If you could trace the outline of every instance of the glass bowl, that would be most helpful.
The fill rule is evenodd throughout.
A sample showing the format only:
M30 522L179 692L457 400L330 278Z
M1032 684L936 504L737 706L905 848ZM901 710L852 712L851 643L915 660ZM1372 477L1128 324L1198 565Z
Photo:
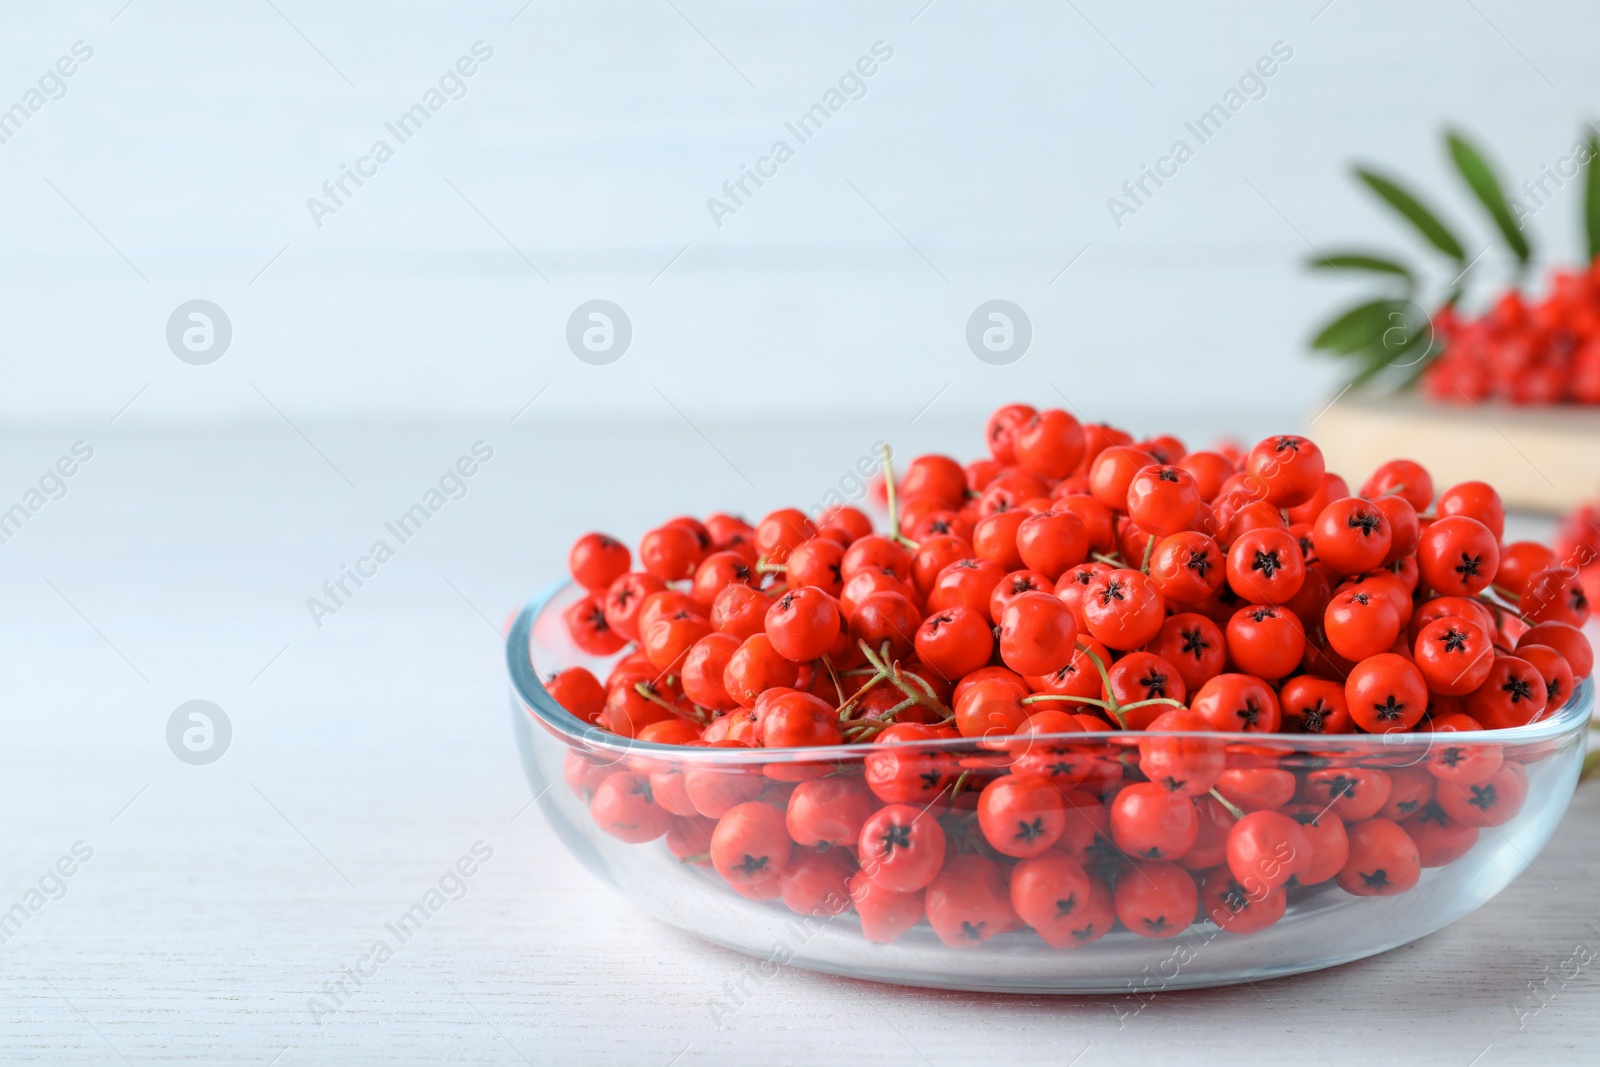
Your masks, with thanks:
M1113 920L1104 886L1119 876L1150 881L1156 865L1130 857L1096 830L1105 809L1068 808L1073 823L1051 850L1073 853L1102 884L1083 900L1062 901L1077 917L1056 925L1052 943L992 899L1004 895L1011 861L989 850L974 826L977 789L1006 771L1020 753L965 740L792 749L686 747L636 742L587 724L555 703L539 676L580 664L604 678L608 663L582 654L569 640L561 613L582 591L563 583L534 598L513 620L507 643L514 731L528 778L546 818L577 859L647 913L694 935L760 959L764 974L783 965L902 985L1013 993L1149 993L1260 980L1334 966L1395 948L1434 932L1487 902L1529 866L1554 831L1577 783L1593 697L1592 681L1585 681L1565 707L1533 725L1478 734L1327 735L1078 733L1032 740L1066 761L1091 761L1090 781L1139 781L1139 741L1173 739L1201 746L1232 769L1265 768L1292 773L1298 798L1359 821L1386 779L1390 796L1378 814L1396 816L1419 847L1423 867L1413 887L1393 895L1352 895L1333 878L1302 886L1295 880L1269 902L1269 886L1213 885L1204 870L1190 872L1201 886L1198 918L1139 933ZM961 893L989 902L975 911L968 897L931 889L919 895L912 926L900 898L840 899L839 878L856 864L852 848L835 847L824 863L815 849L793 848L791 869L803 854L825 877L795 877L794 911L777 894L780 880L759 870L731 885L710 862L713 817L742 802L772 805L757 814L781 817L798 783L829 779L856 793L870 770L877 781L923 773L944 784L931 803L914 805L945 828L947 864L964 863ZM1484 785L1464 786L1436 776L1430 766L1495 758L1502 766ZM1283 916L1252 933L1253 920L1285 898ZM590 801L600 789L607 795L606 826L591 818ZM1493 824L1470 829L1443 810ZM1210 859L1198 843L1188 856L1196 866ZM921 905L941 919L936 930ZM1227 866L1210 868L1225 881Z

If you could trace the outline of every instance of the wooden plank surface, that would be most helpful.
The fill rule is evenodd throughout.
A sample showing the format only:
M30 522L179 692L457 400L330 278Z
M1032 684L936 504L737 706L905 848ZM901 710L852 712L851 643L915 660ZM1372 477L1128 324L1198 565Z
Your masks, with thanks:
M80 840L94 853L0 949L0 1063L258 1064L835 1064L1242 1062L1473 1064L1585 1060L1600 1046L1600 960L1557 978L1578 944L1600 945L1600 787L1586 786L1536 867L1480 912L1414 945L1340 969L1249 987L1163 995L1124 1020L1130 1000L975 996L892 988L785 970L757 985L732 1018L714 1019L710 1002L743 976L747 961L648 921L572 861L534 808L512 747L496 626L518 598L551 577L573 532L599 525L631 539L656 516L743 501L750 509L817 496L878 434L844 426L814 440L795 431L706 431L758 488L753 491L689 428L580 437L580 428L518 424L386 433L306 432L355 488L289 431L108 435L74 487L0 550L0 664L9 697L0 715L0 908L10 907ZM303 603L479 438L494 444L494 460L319 630ZM212 699L230 715L235 737L225 757L206 768L181 764L166 747L165 722L178 703ZM375 940L479 840L494 853L437 913L378 967L365 964ZM73 437L47 432L8 439L2 473L18 484ZM349 968L371 971L339 1010L321 1019L309 1003ZM903 427L897 442L963 446L966 437ZM1542 1008L1529 991L1549 975Z
M1442 404L1409 395L1394 397L1344 397L1316 415L1311 431L1327 456L1331 467L1362 478L1388 459L1403 455L1427 466L1439 490L1465 480L1483 480L1495 485L1508 505L1558 514L1600 496L1600 409L1577 406L1519 407L1495 403Z

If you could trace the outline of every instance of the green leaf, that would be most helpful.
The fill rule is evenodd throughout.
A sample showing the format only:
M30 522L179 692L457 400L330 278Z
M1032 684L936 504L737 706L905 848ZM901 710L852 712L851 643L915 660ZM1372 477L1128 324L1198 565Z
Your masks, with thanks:
M1458 170L1474 194L1486 209L1505 240L1521 264L1527 264L1531 255L1531 249L1507 201L1497 178L1481 154L1458 134L1451 132L1446 135L1451 156Z
M1405 218L1436 248L1459 262L1465 260L1464 250L1459 240L1434 214L1412 195L1393 181L1363 168L1357 168L1356 175L1385 201Z
M1355 270L1394 275L1405 279L1408 283L1412 281L1412 273L1407 267L1395 260L1372 254L1353 252L1347 252L1315 257L1307 262L1312 269Z
M1600 137L1591 131L1587 145L1589 155L1584 193L1584 219L1587 241L1587 248L1590 261L1600 254L1600 167L1596 166L1597 156L1600 156Z
M1386 298L1360 304L1348 309L1326 324L1310 342L1312 348L1343 354L1356 352L1381 342L1384 331L1391 325L1387 316L1391 311L1405 307L1404 302Z

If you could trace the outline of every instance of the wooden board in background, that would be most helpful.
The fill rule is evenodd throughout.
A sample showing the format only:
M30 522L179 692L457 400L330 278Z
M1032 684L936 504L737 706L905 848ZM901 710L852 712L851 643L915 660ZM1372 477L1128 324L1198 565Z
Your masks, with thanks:
M1553 513L1565 512L1577 504L1600 496L1600 408L1562 407L1514 407L1501 404L1455 405L1434 403L1409 395L1400 397L1342 398L1314 417L1308 433L1324 451L1330 468L1344 476L1354 489L1381 463L1393 458L1411 458L1429 469L1439 490L1464 480L1482 480L1496 487L1508 507Z

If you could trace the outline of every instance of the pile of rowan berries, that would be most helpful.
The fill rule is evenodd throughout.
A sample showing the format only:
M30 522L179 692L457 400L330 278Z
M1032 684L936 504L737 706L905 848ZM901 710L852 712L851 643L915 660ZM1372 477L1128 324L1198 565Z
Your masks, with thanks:
M1600 403L1600 261L1585 269L1556 271L1546 296L1535 300L1514 289L1503 294L1484 315L1469 317L1448 304L1432 316L1433 339L1443 349L1428 365L1421 381L1425 390L1436 399L1458 403L1495 398L1518 404Z
M1120 924L1145 937L1172 937L1200 917L1240 934L1274 924L1294 897L1335 886L1357 896L1402 893L1519 812L1529 788L1522 750L1485 733L1530 724L1561 709L1594 662L1580 627L1589 613L1576 573L1535 542L1502 543L1505 513L1493 488L1473 481L1435 492L1427 471L1406 459L1385 463L1354 493L1305 436L1270 436L1248 451L1191 451L1170 435L1146 439L1016 403L996 410L985 428L990 456L964 465L939 454L914 458L897 482L884 454L890 527L881 535L861 509L776 510L754 525L728 515L673 519L643 534L636 555L613 537L587 533L570 550L570 573L584 592L564 613L571 640L589 656L619 655L605 680L577 666L548 677L549 695L582 721L639 743L620 757L572 749L565 777L604 831L636 844L661 838L682 862L713 868L737 893L817 916L854 909L869 940L891 941L924 918L948 945L967 946L1024 926L1055 947L1086 943ZM774 750L770 761L702 758L663 747ZM1340 742L1360 733L1427 735L1378 747Z

